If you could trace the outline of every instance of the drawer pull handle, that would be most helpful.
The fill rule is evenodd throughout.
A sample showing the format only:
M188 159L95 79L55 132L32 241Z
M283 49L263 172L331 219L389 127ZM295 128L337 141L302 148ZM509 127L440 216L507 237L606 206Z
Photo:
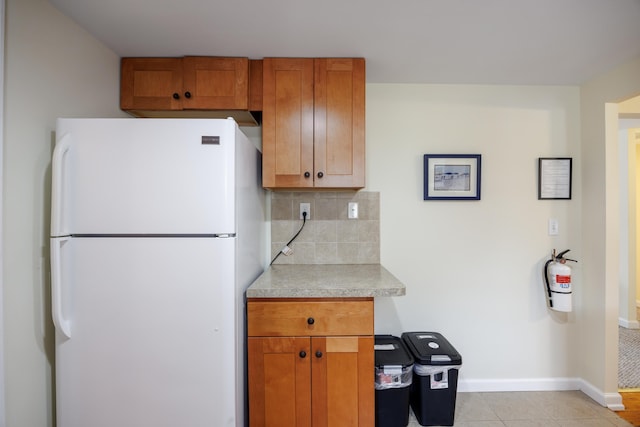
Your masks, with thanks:
M300 358L304 359L306 356L306 352L304 351L300 351L299 355L300 357Z
M316 351L315 356L318 358L322 358L323 354L321 351Z
M323 172L318 172L317 174L318 178L323 178L324 174Z
M178 93L173 93L172 97L177 100L181 97L180 96Z
M309 325L313 325L315 322L315 321L313 317L309 317L307 320L307 322Z
M310 172L306 171L304 174L305 179L306 178L309 178L311 176Z

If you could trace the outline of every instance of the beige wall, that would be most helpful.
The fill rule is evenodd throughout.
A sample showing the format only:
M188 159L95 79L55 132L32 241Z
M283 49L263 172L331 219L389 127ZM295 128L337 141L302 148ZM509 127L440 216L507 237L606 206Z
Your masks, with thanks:
M48 252L50 162L56 116L118 116L119 58L51 6L47 0L8 0L6 7L5 107L4 162L4 233L4 316L5 335L3 345L5 361L6 426L11 427L35 427L52 426L52 396L53 330L51 325L49 305Z
M402 331L431 330L442 332L462 354L463 364L459 379L461 390L477 390L575 387L580 371L575 361L580 355L577 338L576 313L563 314L547 310L541 270L553 249L571 249L571 258L582 259L581 217L581 156L579 126L579 88L570 87L464 86L369 84L367 90L367 190L380 192L381 263L407 285L406 297L379 298L376 303L376 333L398 333ZM482 196L480 201L423 201L423 154L482 154ZM573 158L573 200L537 200L537 163L538 157L568 156ZM579 263L574 270L576 312L582 309L582 269ZM560 234L554 237L547 236L548 218L558 219Z

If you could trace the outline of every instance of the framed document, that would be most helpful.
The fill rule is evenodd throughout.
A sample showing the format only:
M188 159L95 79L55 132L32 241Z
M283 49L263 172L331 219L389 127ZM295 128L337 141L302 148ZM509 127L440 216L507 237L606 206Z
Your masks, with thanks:
M572 175L572 158L539 158L538 167L538 200L549 199L571 199Z

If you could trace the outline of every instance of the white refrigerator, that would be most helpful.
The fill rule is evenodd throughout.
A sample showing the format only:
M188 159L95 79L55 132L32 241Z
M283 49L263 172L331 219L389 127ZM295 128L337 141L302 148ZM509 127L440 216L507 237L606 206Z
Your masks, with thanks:
M52 165L51 259L52 311L56 334L55 368L57 427L203 427L244 426L246 421L245 334L245 289L265 268L265 194L260 181L260 153L231 119L130 119L58 119Z

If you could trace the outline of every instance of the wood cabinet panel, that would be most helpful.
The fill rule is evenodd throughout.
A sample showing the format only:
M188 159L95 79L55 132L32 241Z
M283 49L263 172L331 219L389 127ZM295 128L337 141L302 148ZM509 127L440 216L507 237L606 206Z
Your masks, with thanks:
M168 110L178 110L182 108L182 103L179 97L182 90L182 62L180 58L123 58L121 62L121 93L120 102L122 110L141 109Z
M373 427L375 422L374 415L374 365L373 298L362 299L300 300L291 301L252 299L247 302L248 332L249 419L251 427L279 426L330 427L336 426L353 427ZM312 325L307 322L310 310L315 317ZM339 332L323 335L319 332Z
M300 188L313 186L313 119L313 60L301 58L265 58L263 62L263 183L264 187L295 187ZM310 175L305 178L305 172Z
M372 335L374 330L373 319L373 300L356 301L348 300L314 302L286 301L249 301L247 305L248 321L248 336L312 336L335 335ZM311 318L313 323L308 323Z
M314 130L315 166L317 171L322 171L324 176L315 182L316 187L346 187L355 188L364 187L365 141L365 66L364 59L338 58L315 59Z
M263 186L270 188L364 188L365 98L365 60L360 58L266 58L264 62L263 107Z
M228 109L247 110L249 95L249 63L248 58L202 57L183 57L183 90L190 97L185 96L183 103L185 109Z
M280 426L285 427L330 427L334 426L357 427L371 427L375 424L374 413L375 397L373 383L374 350L372 337L259 337L250 337L248 343L249 411L250 427Z
M123 58L121 62L121 109L139 117L180 117L221 118L234 117L241 126L258 126L257 118L249 111L260 111L262 107L262 61L251 61L247 58L235 57L212 57L189 56L182 58Z
M313 426L329 427L339 425L365 427L373 426L375 421L374 414L375 397L374 393L372 368L374 364L374 342L373 337L321 337L312 339L312 352L321 351L324 357L312 359L312 393L313 397L312 410Z
M285 337L287 338L248 338L248 357L251 362L248 366L249 389L251 394L249 399L250 417L250 425L254 427L274 426L291 427L311 427L311 372L309 368L310 352L310 343L308 338ZM301 351L305 351L305 358L300 355Z
M261 112L263 109L263 60L249 60L249 105L248 107L250 111L257 111Z

